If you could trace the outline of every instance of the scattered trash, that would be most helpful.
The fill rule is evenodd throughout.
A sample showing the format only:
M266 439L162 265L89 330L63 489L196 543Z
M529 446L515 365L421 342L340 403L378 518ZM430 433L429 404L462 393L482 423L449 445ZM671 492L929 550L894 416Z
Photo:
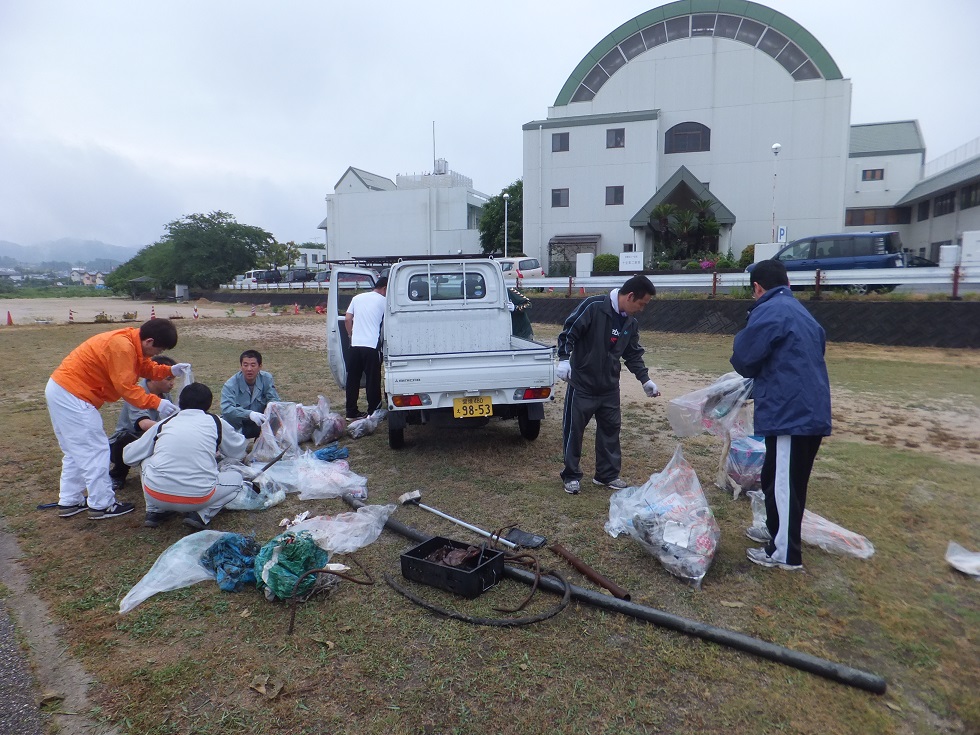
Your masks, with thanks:
M308 571L325 567L329 560L329 553L317 545L309 532L301 531L286 531L265 544L256 556L254 564L258 588L263 590L267 599L289 600L295 592L298 596L311 592L317 580L314 576L307 577L297 588L297 583L302 575Z
M320 449L314 451L313 454L316 458L322 461L334 461L340 459L347 459L349 456L349 447L338 448L338 443L335 441L330 444Z
M672 458L662 472L652 475L644 485L615 492L610 499L609 521L605 525L605 530L614 538L625 531L642 544L671 574L689 581L697 590L713 560L720 537L720 530L702 490L695 471L683 457L682 447L678 445Z
M216 580L221 590L229 592L239 592L247 584L255 584L254 560L259 548L254 538L236 534L230 534L218 540L207 549L201 558L202 566L215 574Z
M948 545L945 557L946 561L957 570L976 579L980 579L980 552L972 552L955 542L950 541Z
M308 533L318 546L328 551L331 555L351 553L372 543L379 537L388 519L398 506L390 504L385 506L371 505L363 506L355 512L347 512L332 516L317 516L310 518L307 513L301 514L286 526L290 531Z
M733 493L733 499L737 499L742 493L760 489L761 471L765 458L766 450L764 437L758 436L733 436L729 443L722 472L722 481L717 484L723 489L731 489Z
M680 437L690 437L706 432L718 436L723 436L732 429L739 417L742 409L752 394L753 380L743 377L736 372L728 372L706 388L700 389L669 401L668 406L668 417L672 430Z
M823 549L828 552L853 556L863 559L869 559L875 552L873 545L866 537L848 530L808 510L804 510L801 529L801 542ZM753 516L752 527L764 535L769 533L766 523L767 515L763 491L759 490L746 493L750 499Z

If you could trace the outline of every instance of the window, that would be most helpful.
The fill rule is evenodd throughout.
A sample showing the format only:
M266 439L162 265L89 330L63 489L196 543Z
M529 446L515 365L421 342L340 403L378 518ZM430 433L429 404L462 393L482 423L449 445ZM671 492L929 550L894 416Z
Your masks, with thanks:
M552 152L564 152L569 151L569 132L552 133Z
M911 207L898 207L894 208L882 208L846 209L845 226L886 225L907 224L911 223Z
M929 199L919 203L917 210L917 221L921 222L929 218L930 210L930 203Z
M884 169L866 169L862 171L862 181L882 181L884 177Z
M636 252L636 243L623 243L623 252L625 253Z
M408 288L409 299L414 302L425 301L459 300L464 298L464 294L467 299L482 299L487 297L487 290L485 280L481 274L466 274L464 283L463 275L459 273L432 273L414 275L409 279Z
M605 200L606 205L624 205L624 186L607 186Z
M625 147L625 128L616 128L614 129L607 129L606 148L621 148Z
M552 207L569 207L569 191L566 187L562 189L552 189Z
M980 206L980 182L978 182L966 187L962 188L960 194L960 209L962 210L978 206Z
M664 150L665 154L676 153L710 151L710 128L696 122L683 122L672 127L665 134L665 145Z
M955 192L950 192L934 198L934 217L937 217L951 213L955 210Z

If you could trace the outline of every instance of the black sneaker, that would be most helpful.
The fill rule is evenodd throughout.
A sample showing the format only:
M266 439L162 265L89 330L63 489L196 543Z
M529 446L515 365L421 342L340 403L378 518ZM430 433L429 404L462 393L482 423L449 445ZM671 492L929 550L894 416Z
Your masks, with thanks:
M56 507L57 508L59 517L68 518L81 513L88 509L87 501L83 499L81 503L77 505L65 505L57 504Z
M89 520L95 520L113 518L133 512L135 508L134 504L116 502L110 507L103 509L89 508Z
M143 527L156 528L162 523L175 515L175 511L164 511L162 512L147 512Z
M364 412L358 412L354 415L348 414L346 417L348 421L352 421L368 417L368 414Z
M207 525L202 518L197 512L184 513L182 524L197 531L204 530Z

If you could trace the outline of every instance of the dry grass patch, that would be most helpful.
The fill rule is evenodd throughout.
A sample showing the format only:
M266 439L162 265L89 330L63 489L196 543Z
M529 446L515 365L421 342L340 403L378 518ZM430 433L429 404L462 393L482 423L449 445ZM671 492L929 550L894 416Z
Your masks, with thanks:
M638 732L963 733L980 729L976 632L980 626L976 583L951 570L942 558L949 539L980 548L977 504L980 385L973 352L829 347L837 432L821 449L810 490L810 508L872 539L878 553L868 562L805 550L806 575L781 574L754 567L744 557L749 506L711 487L721 443L709 436L685 440L685 454L697 470L722 529L722 543L700 593L689 590L630 539L607 537L608 492L589 485L574 499L560 490L560 402L548 405L540 439L525 443L513 422L495 421L481 430L451 432L429 427L407 427L405 451L389 451L384 433L349 443L352 469L368 477L371 503L391 502L406 490L422 489L424 502L487 529L512 523L560 542L633 594L633 601L881 674L890 687L883 698L575 602L559 617L519 630L479 628L437 618L409 604L380 581L385 572L400 579L398 557L413 543L388 532L357 556L379 582L370 588L344 584L335 595L300 607L296 635L287 638L288 609L251 591L228 595L209 583L153 597L125 616L118 616L118 601L185 530L175 524L144 530L140 513L106 522L64 520L33 510L37 503L55 499L60 462L43 399L43 383L64 355L99 326L14 327L0 331L0 350L11 356L1 389L0 511L19 538L35 591L46 599L63 625L69 648L95 678L99 715L125 732L159 735L175 733L634 733ZM176 357L193 363L196 377L216 390L235 369L242 349L257 347L285 397L309 403L322 393L337 407L343 400L326 366L323 317L279 316L182 322ZM667 398L683 394L728 370L729 338L644 333L654 377ZM638 483L664 466L677 444L666 423L666 400L648 401L634 380L624 379L624 476ZM270 539L280 518L300 512L337 513L347 510L341 501L301 502L293 497L270 512L219 514L214 527ZM472 603L414 584L423 597L470 614L494 616L493 606L514 604L527 588L507 580ZM417 508L402 508L395 518L425 531L466 540L468 533ZM584 587L592 586L544 550L541 559ZM249 688L258 676L283 687L274 699ZM120 497L142 505L138 481L132 477ZM541 593L526 612L540 612L554 603L555 597ZM558 328L536 324L538 338L553 340ZM110 428L118 408L103 411Z

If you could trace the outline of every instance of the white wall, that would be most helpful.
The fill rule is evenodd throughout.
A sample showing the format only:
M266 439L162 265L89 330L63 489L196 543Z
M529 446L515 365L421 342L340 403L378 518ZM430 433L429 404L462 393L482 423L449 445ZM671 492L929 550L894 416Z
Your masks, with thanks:
M921 178L923 160L921 153L865 156L849 158L846 167L845 192L845 208L866 208L891 207L913 188ZM883 181L862 181L862 171L871 169L883 169Z

